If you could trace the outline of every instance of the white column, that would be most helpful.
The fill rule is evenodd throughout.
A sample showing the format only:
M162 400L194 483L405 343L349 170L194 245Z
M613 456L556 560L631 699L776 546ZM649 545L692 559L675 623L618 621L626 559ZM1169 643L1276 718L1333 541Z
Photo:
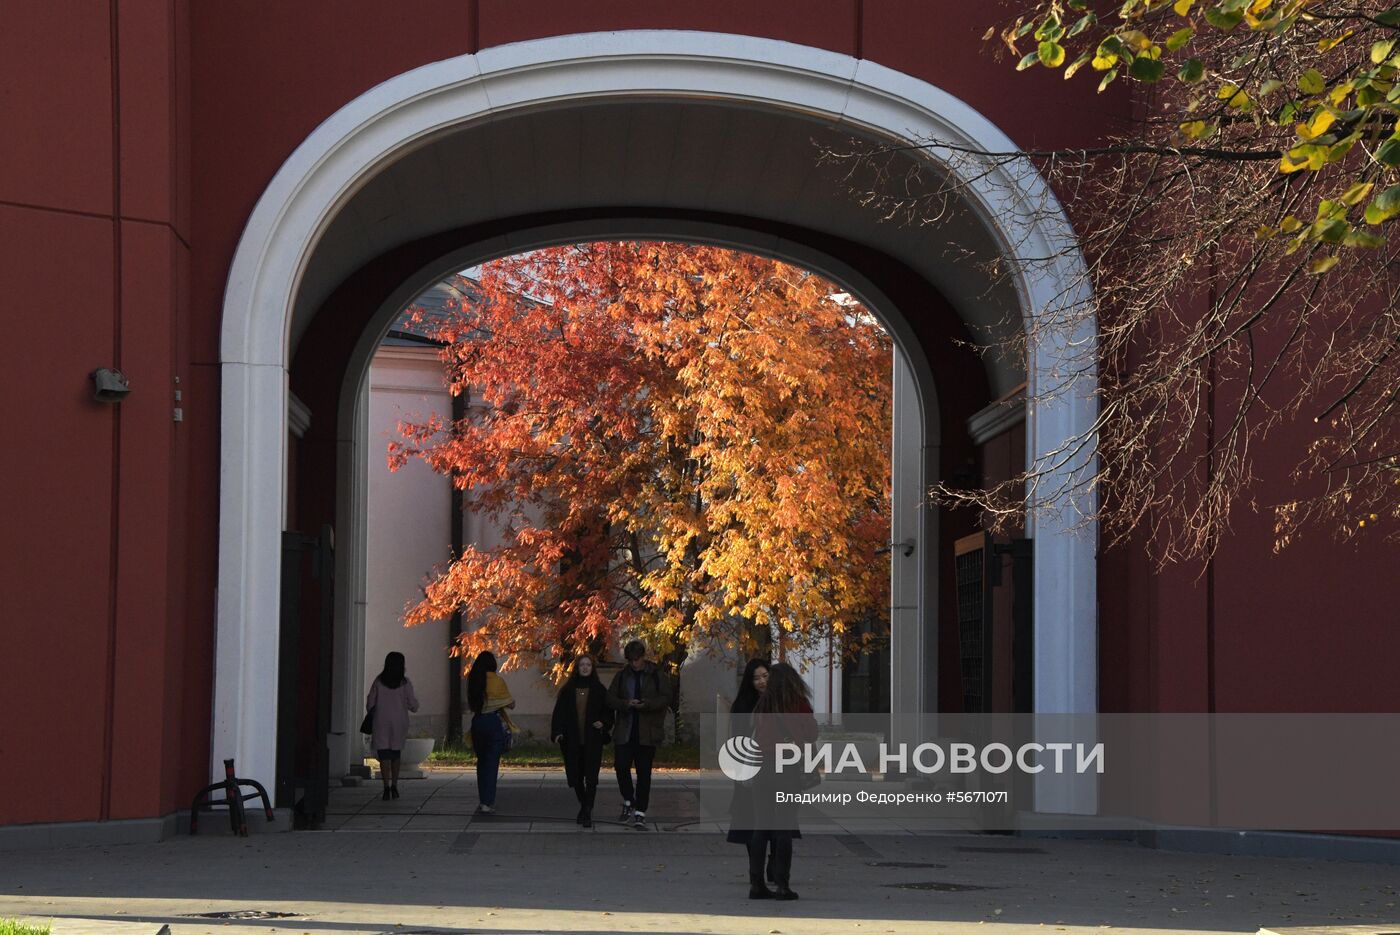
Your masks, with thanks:
M893 742L916 742L927 737L934 720L920 716L935 709L937 686L936 598L937 590L936 541L936 512L928 506L928 486L936 468L937 448L926 445L924 415L914 375L904 355L896 348L893 358L892 442L891 601L891 698Z
M368 479L368 407L369 379L365 373L353 398L349 420L341 419L337 444L337 517L335 533L335 629L329 769L332 777L347 774L351 765L362 762L362 736L357 732L363 715L366 681L364 677Z
M273 790L276 764L276 731L282 515L284 511L285 442L287 403L286 369L277 365L225 362L221 368L222 392L219 563L211 767L213 780L223 779L222 759L234 757L238 776L254 778Z
M1096 496L1087 490L1061 508L1039 514L1030 503L1026 529L1033 540L1034 582L1034 709L1037 714L1092 714L1098 711L1096 568L1096 526L1077 528L1095 510ZM1069 382L1064 379L1093 337L1077 334L1042 339L1035 349L1029 389L1027 467L1047 471L1040 488L1049 494L1084 476L1094 467L1094 445L1084 445L1082 454L1066 458L1064 447L1093 424L1096 405L1092 392L1096 376L1090 371ZM1040 774L1035 781L1035 807L1038 812L1089 814L1097 813L1097 783L1093 776Z

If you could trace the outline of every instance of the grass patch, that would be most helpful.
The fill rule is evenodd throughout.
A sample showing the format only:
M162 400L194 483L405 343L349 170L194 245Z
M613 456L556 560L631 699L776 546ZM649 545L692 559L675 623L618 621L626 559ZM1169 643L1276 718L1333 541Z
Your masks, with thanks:
M51 930L49 925L33 925L14 919L6 919L0 918L0 935L49 935Z
M558 745L546 741L528 740L519 742L502 757L502 765L508 767L542 768L563 767L563 759ZM699 744L669 744L657 747L654 766L660 768L699 769ZM431 766L474 766L477 760L469 744L449 746L441 749L434 749L427 762ZM611 755L605 751L604 756L605 766L611 762Z

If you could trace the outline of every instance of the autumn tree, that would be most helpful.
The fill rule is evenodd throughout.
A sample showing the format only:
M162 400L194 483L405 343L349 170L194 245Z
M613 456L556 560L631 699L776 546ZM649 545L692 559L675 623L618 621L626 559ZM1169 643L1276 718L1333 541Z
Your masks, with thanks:
M822 277L776 261L708 246L625 242L557 247L488 263L461 303L435 326L451 394L472 398L467 417L405 424L390 451L391 468L418 457L466 493L467 507L501 528L501 545L472 544L431 575L421 600L406 611L407 624L443 618L459 610L478 625L462 636L460 651L543 655L558 666L579 652L613 644L624 634L641 635L662 652L684 650L701 637L712 646L744 646L758 629L776 628L788 648L815 643L887 607L888 563L878 552L888 539L891 341L867 311Z
M1128 82L1135 116L1089 148L993 153L929 142L928 153L980 179L990 166L1040 170L1069 209L1094 302L1062 305L1031 324L1016 350L1077 329L1090 317L1098 333L1097 357L1065 360L1066 374L1093 366L1100 375L1098 422L1046 463L1096 439L1099 467L1053 490L1035 470L989 491L938 489L942 503L972 506L1003 522L1021 514L1027 484L1052 508L1094 488L1101 506L1094 515L1108 540L1144 535L1163 559L1209 556L1242 503L1272 510L1280 548L1310 519L1347 536L1374 530L1393 538L1400 529L1400 284L1396 274L1400 201L1400 11L1376 0L1131 0L1110 6L1081 0L1031 0L999 35L1022 71L1054 71L1102 90ZM910 191L892 153L868 146L846 154L858 163L899 174L861 192L883 210L920 222L936 216L957 183ZM1267 439L1270 473L1292 473L1292 491L1261 500L1258 461ZM1027 213L1059 211L1058 203L1028 204ZM1035 276L1035 269L1002 267L1002 274Z

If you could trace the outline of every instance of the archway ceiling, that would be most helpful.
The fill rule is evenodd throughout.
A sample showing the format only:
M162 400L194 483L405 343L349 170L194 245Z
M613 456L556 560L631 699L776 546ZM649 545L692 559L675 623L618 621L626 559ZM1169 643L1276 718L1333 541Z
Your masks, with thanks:
M795 113L697 100L608 100L512 113L451 130L409 151L366 182L337 213L320 240L303 276L291 327L293 348L329 293L354 270L392 248L432 234L511 217L558 211L637 209L638 214L677 209L775 221L859 243L897 259L935 285L979 337L1018 320L1018 300L1012 286L989 281L981 264L1000 252L983 222L964 205L951 205L933 223L913 224L883 218L878 211L861 205L852 190L872 182L849 179L846 166L818 163L823 146L839 152L849 147L852 130ZM986 364L992 393L1003 394L1023 380L1019 366L988 354ZM937 172L925 164L921 184L936 185ZM889 184L908 185L901 172ZM901 313L916 319L918 309L901 309Z

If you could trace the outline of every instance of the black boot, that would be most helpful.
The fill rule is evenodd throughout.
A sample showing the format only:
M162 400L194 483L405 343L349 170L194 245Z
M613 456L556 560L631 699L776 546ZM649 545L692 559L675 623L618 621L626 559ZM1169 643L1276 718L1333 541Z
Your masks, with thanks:
M591 814L596 794L596 782L590 784L585 781L584 790L581 796L582 810L583 819L581 824L586 828L590 828L593 826Z
M757 875L751 873L749 877L750 881L749 899L771 899L775 897L773 891L769 890L761 874Z
M768 846L768 841L766 837L759 838L759 832L754 832L747 846L749 862L750 899L772 899L774 894L767 886L764 879L764 859Z

